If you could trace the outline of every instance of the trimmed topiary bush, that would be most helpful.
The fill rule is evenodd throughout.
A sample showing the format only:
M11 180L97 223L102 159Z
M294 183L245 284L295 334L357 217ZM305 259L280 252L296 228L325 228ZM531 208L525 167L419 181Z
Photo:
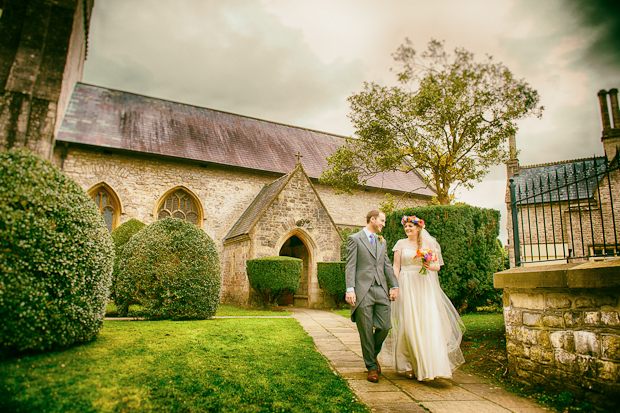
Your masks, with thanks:
M129 241L129 239L139 231L147 225L136 219L131 219L124 223L112 231L111 234L112 238L117 249L122 246Z
M391 250L398 239L407 237L400 222L403 215L416 215L425 221L428 232L435 237L441 246L443 257L445 264L439 273L440 282L443 290L452 301L456 308L462 311L501 304L502 291L493 288L493 274L504 269L504 258L502 250L498 243L500 212L495 210L479 208L467 205L450 205L446 206L434 206L403 209L389 214L386 219L386 226L382 232L387 241L389 255L392 260L394 255Z
M114 255L113 243L102 218L91 198L72 180L51 164L25 149L0 152L0 320L0 346L3 351L46 350L92 340L101 329L110 286Z
M346 261L341 261L339 262L321 262L317 263L317 275L320 287L326 294L332 297L338 306L341 306L345 301L346 288L345 271Z
M167 218L152 223L138 232L123 246L119 248L118 273L116 293L117 305L120 315L126 315L130 303L137 302L143 307L140 315L152 319L204 319L212 317L218 309L221 277L219 256L216 245L210 237L196 225L180 219Z
M289 294L293 294L298 289L302 274L302 260L297 258L282 256L260 258L250 259L246 261L246 267L249 281L251 286L258 294L266 305L276 305L279 299Z
M130 219L130 220L122 224L111 232L111 236L115 245L116 258L114 264L114 269L112 277L112 283L110 291L110 298L116 302L116 281L118 274L119 248L126 244L130 238L147 225L136 219Z

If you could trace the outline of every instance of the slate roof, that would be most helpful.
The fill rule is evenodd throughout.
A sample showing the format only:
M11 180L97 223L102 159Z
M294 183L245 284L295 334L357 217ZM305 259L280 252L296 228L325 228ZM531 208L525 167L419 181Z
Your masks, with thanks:
M265 184L252 203L251 203L231 229L228 234L224 237L224 241L248 234L256 220L259 219L262 213L277 195L286 183L292 173L283 176L271 184Z
M318 179L328 166L325 159L345 143L345 137L200 107L163 100L86 84L77 83L57 136L57 141L112 148L252 169L286 174L294 168L297 161L295 155L299 152L303 155L302 162L309 177ZM436 194L432 189L425 186L421 177L414 172L389 172L369 179L367 186L432 196Z
M605 157L596 157L546 164L519 167L519 174L514 177L516 199L521 204L531 204L543 202L553 202L592 198L600 181L607 171L608 165Z

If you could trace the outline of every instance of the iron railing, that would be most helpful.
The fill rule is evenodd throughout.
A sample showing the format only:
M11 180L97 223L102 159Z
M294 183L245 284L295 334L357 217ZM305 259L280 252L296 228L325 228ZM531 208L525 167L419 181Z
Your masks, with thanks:
M591 158L559 164L533 167L522 170L524 176L516 176L510 179L510 207L515 266L520 266L529 262L571 262L620 255L620 195L620 172L618 166L618 155L611 162L606 156Z

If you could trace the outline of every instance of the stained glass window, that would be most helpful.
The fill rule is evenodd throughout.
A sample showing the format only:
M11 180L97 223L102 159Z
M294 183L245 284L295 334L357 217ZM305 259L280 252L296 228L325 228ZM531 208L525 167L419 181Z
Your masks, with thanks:
M91 191L91 195L103 218L109 232L113 231L114 226L118 219L118 208L115 199L108 191L105 187L102 186Z
M185 191L180 189L175 191L166 197L158 209L158 220L170 217L186 220L194 224L198 224L199 216L197 205L191 196Z

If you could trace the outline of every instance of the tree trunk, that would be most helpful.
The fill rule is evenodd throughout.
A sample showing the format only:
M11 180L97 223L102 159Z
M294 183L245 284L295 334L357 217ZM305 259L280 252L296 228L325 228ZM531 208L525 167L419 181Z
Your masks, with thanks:
M439 202L440 205L449 205L450 203L450 198L446 192L439 190L437 194L437 198Z

